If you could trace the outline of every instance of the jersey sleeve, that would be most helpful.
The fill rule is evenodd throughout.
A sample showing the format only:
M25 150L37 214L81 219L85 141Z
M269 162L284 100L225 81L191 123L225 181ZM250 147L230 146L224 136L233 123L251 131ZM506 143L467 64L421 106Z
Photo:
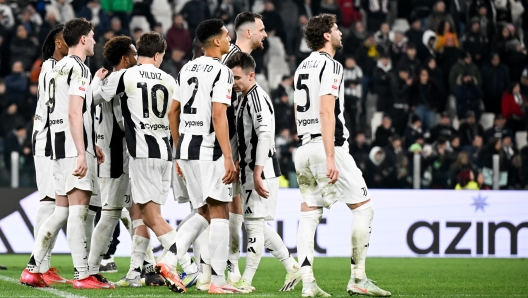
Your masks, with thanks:
M260 92L255 92L248 98L248 102L250 109L252 117L252 121L255 129L258 134L262 132L271 132L272 121L273 117L272 112L267 101L267 95Z
M177 76L175 82L174 91L172 97L173 100L180 101L180 96L181 98L180 91L180 79L181 71L180 71Z
M321 80L319 96L329 95L333 95L335 97L339 97L339 88L341 84L343 68L339 62L332 60L327 60L321 74Z
M72 66L70 78L70 83L69 88L68 95L74 95L78 96L85 97L86 93L89 88L90 82L90 74L88 68L80 65L76 64Z
M219 79L214 83L212 93L212 102L216 102L225 104L229 106L231 105L232 89L233 84L234 80L233 75L231 70L226 67L222 67L218 75Z
M114 96L124 91L124 87L120 92L118 92L118 88L122 79L122 75L123 76L125 72L119 74L111 75L104 79L100 87L99 92L101 96L104 100L108 102L111 101Z

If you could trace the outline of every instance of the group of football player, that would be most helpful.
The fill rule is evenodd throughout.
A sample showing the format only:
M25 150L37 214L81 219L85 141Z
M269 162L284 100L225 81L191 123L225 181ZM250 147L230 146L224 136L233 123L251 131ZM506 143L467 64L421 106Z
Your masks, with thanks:
M390 296L389 292L380 289L365 275L365 262L369 241L373 210L361 172L348 152L348 136L343 117L343 67L333 57L341 47L341 33L337 27L335 16L326 14L313 17L306 26L305 37L308 46L315 51L298 68L295 75L295 113L301 143L294 156L302 199L298 235L298 263L290 254L279 235L265 222L274 220L278 194L280 172L274 145L275 120L273 105L268 95L255 81L255 62L249 53L263 48L263 40L267 37L261 15L244 11L235 18L236 44L231 44L227 29L221 20L213 19L202 22L196 30L194 57L176 74L168 74L159 69L167 46L163 36L154 32L143 33L136 42L126 36L116 36L105 43L103 55L113 70L99 69L93 77L84 61L94 54L93 24L85 19L77 18L52 29L43 46L43 64L39 79L39 95L33 134L33 146L40 202L35 228L35 244L29 261L20 278L21 283L38 288L60 283L72 283L74 288L106 289L166 284L173 292L185 292L189 287L215 294L248 293L255 291L252 282L265 248L284 265L286 276L281 291L291 291L302 280L302 297L330 297L316 283L313 272L315 231L323 212L338 200L347 204L354 215L352 225L351 279L347 286L348 293L375 296ZM108 249L116 225L125 216L130 216L128 229L132 238L130 267L126 275L118 282L110 282L99 273L101 262ZM74 279L64 279L50 264L51 251L58 233L67 224L66 234L74 266ZM192 211L175 229L166 222L161 211L172 185L174 198L181 203L189 202ZM241 275L238 266L242 222L245 226L248 242L245 267ZM150 242L150 232L155 234L164 249L155 259ZM102 215L94 229L94 217L98 211ZM193 246L194 259L186 252ZM183 272L176 272L179 264Z

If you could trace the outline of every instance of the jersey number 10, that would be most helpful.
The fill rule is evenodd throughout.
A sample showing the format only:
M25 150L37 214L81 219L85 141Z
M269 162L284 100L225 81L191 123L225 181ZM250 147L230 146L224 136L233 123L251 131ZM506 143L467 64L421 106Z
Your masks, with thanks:
M159 118L164 118L167 111L168 101L169 96L168 91L164 85L157 84L152 87L151 91L152 103L152 112ZM142 89L143 116L145 118L149 118L150 111L149 110L149 105L148 88L147 83L143 82L137 82L137 88ZM163 106L161 111L158 109L157 92L160 91L163 93Z

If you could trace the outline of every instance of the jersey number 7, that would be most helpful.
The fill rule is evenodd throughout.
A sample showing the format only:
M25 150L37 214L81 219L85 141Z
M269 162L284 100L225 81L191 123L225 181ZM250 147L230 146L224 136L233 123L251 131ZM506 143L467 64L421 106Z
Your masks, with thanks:
M152 112L159 118L164 118L167 110L168 103L168 99L169 95L166 87L160 84L157 84L152 87L151 91L152 101ZM137 82L137 88L142 89L143 116L145 118L149 118L150 111L149 110L149 105L148 88L147 83L143 82ZM163 106L161 111L159 111L158 106L157 95L157 91L161 91L163 94Z
M303 106L297 105L297 111L300 112L306 112L310 107L310 98L309 89L307 85L302 83L303 80L308 80L309 76L309 74L299 74L298 79L296 84L296 88L299 90L304 90L306 93L306 104Z

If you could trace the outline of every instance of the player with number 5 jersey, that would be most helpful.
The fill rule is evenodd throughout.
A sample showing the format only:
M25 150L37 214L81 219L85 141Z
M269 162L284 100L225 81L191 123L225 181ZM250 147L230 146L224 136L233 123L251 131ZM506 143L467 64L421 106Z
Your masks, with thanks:
M314 239L316 230L323 213L323 207L328 208L337 201L345 203L353 213L352 230L351 277L346 289L350 295L391 296L390 292L380 289L366 277L365 264L374 212L362 174L348 150L348 132L345 126L343 114L344 104L343 66L333 58L336 52L342 48L342 34L337 27L335 15L321 14L310 19L305 28L305 36L308 46L314 51L298 67L295 73L294 96L297 129L301 142L294 159L301 195L301 216L297 236L298 260L301 265L301 275L303 283L302 297L331 297L317 286L312 268L314 260Z

